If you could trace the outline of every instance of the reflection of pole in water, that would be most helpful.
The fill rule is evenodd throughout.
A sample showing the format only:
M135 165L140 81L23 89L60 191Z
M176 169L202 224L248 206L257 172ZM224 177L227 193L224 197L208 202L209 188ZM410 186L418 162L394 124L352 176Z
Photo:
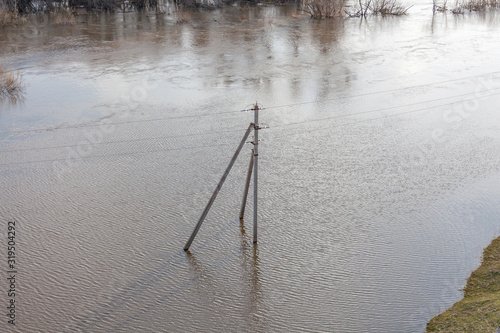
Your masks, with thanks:
M244 312L248 314L247 318L251 327L251 331L260 331L265 326L262 321L262 317L254 315L262 311L263 311L262 293L260 279L260 269L259 264L260 262L258 250L258 245L256 242L252 247L249 236L248 238L245 230L244 220L240 220L241 242L241 249L243 256L243 261L242 265L243 269L242 276L242 280L246 281L248 288L246 295L248 295L248 309Z

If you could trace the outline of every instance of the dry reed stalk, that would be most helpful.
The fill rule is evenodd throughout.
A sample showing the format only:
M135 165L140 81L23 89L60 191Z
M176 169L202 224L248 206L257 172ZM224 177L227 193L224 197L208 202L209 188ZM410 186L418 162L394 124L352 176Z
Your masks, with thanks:
M176 16L177 20L176 23L179 24L188 23L191 19L191 13L189 10L182 8L177 8L175 11Z
M8 10L3 8L1 8L0 11L0 28L5 26L15 24L17 18L14 12Z
M53 23L56 25L71 25L76 24L76 19L74 14L70 11L62 9L60 9L55 11L52 15L53 15Z
M5 97L14 98L20 95L24 89L24 86L22 80L22 74L18 71L5 71L0 63L0 97Z
M397 16L401 15L405 15L410 7L404 7L396 0L374 0L370 8L373 14L389 15L393 15Z

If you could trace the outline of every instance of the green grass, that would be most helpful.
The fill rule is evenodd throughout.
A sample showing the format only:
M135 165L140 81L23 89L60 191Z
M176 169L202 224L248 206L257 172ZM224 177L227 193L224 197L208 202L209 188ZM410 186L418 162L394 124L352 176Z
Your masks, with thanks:
M463 299L456 303L446 311L431 319L427 325L427 332L454 332L495 333L500 326L500 237L492 242L484 251L483 256L483 261L480 267L468 278Z

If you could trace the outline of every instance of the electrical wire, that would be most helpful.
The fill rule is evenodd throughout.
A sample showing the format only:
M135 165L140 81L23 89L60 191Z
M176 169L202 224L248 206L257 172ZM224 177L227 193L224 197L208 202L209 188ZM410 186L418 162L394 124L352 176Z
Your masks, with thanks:
M227 146L231 144L222 144L216 145L210 144L212 145L187 147L167 149L159 149L129 153L122 153L99 155L70 158L39 160L8 163L0 163L0 166L20 165L25 164L49 162L66 161L73 160L98 158L107 157L126 156L146 154L157 152L164 152L182 150L204 148L219 146ZM294 132L294 134L300 134L316 132L324 130L330 130L333 128L349 125L355 125L361 123L409 114L420 112L441 107L448 106L461 102L466 102L476 99L474 98L428 107L418 109L405 112L386 115L381 117L365 119L347 123L348 124L339 124L322 128L300 132ZM381 110L392 109L390 108L362 112L355 114L330 117L319 119L314 119L307 122L321 121L348 117L354 115L365 114L371 112L380 112ZM298 122L300 123L285 124L281 126L275 126L278 128L282 128L291 125L303 124L306 122ZM484 97L500 95L499 93L483 96ZM123 141L117 141L116 143L125 142Z
M153 153L160 152L166 152L183 150L194 149L199 149L211 147L219 147L232 145L228 143L226 144L213 144L201 146L182 147L167 149L157 149L137 152L129 153L120 153L97 155L76 157L53 159L37 160L16 162L10 163L0 163L0 166L5 166L18 165L38 163L43 163L69 161L88 159L93 159L97 158L110 157L140 155Z
M229 114L235 113L235 111L226 111L224 112L220 112L203 114L191 115L178 116L170 117L165 117L149 119L133 120L120 122L110 123L106 123L103 125L110 126L137 123L155 122L158 121L191 118L205 117L214 115ZM61 126L29 129L27 130L18 130L6 132L0 132L0 134L8 134L13 133L18 134L31 133L52 131L57 130L64 129L85 128L102 126L104 123L98 122L99 123L86 124L82 124Z
M240 129L234 129L232 130L227 130L219 131L216 133L195 133L178 135L147 138L132 139L124 140L111 141L99 142L90 142L90 141L78 144L64 145L53 146L41 147L35 147L6 150L0 150L0 154L6 152L6 153L43 150L63 148L69 148L80 147L90 145L94 146L107 144L128 143L146 141L160 140L169 139L174 139L184 137L199 137L205 135L218 135L222 133L240 132Z
M480 92L474 92L419 102L412 103L354 113L334 116L317 119L312 119L305 121L274 126L276 128L281 128L293 125L302 125L307 123L344 118L380 112L422 104L456 98L478 93ZM339 124L335 127L349 125L353 125L364 122L371 121L404 115L452 105L458 103L462 103L477 99L477 97L447 103L405 112L401 112L380 117L360 120L346 124ZM201 148L205 148L210 146L197 146L191 147L153 150L130 153L121 153L91 156L78 157L73 159L83 159L118 156L145 154L154 152ZM126 140L111 141L99 143L87 143L92 145L99 144L108 144L134 142L155 140L168 139L182 137L194 137L204 135L200 133L194 134L187 134L175 136L169 136L153 138L146 138ZM47 147L35 147L11 150L0 150L0 153L7 152L11 152L28 151L72 147L78 147L85 144L77 144L75 145L66 145ZM53 159L29 161L9 163L0 163L0 166L47 162L66 161L73 158L65 158L61 159ZM186 116L163 118L160 119L171 119L193 117L197 117L201 115L190 115ZM323 128L305 131L309 133L333 128L331 126ZM482 95L481 98L500 95L500 92L487 95ZM289 106L296 106L315 102L303 102L305 103L290 104ZM420 86L415 86L407 88L401 88L390 90L393 91L418 87ZM492 73L468 77L468 78L494 74L499 72ZM277 108L286 106L273 106L265 109ZM229 130L223 132L235 132L241 130ZM232 113L235 111L217 113L224 114ZM365 96L376 93L370 93L357 96ZM450 82L459 80L459 79L440 82ZM490 91L498 90L500 88L490 89ZM124 123L132 123L136 121L123 122ZM158 121L157 120L146 120L148 121ZM228 144L220 144L223 146Z
M500 71L497 71L488 73L459 78L424 84L386 90L367 93L348 96L351 98L357 98L386 93L410 89L432 86L447 83L461 81L481 77L500 74ZM232 114L243 111L248 111L252 109L242 109L244 110L230 111L212 112L203 114L187 115L168 117L164 117L149 119L134 120L112 123L108 123L105 125L118 125L135 123L152 122L168 120L203 117L227 114ZM76 128L81 128L101 126L101 123L94 123L92 124L84 124L42 128L14 131L17 134L42 132L52 130ZM278 105L262 108L262 110L268 110L280 108L287 108L305 105L318 103L318 101L308 101L306 102ZM323 100L320 102L326 102L338 100L344 98L339 96L334 98ZM9 134L13 132L9 131L7 132L0 132L0 134Z
M468 93L429 100L388 107L348 114L321 118L274 126L276 128L293 125L302 125L306 123L313 122L351 117L355 116L381 112L396 109L434 102L472 95L478 92ZM91 142L79 144L42 147L35 147L6 150L0 150L0 153L9 152L31 151L64 148L79 147L87 145L98 145L107 144L126 143L155 140L172 139L183 137L197 137L211 134L203 133L190 133L192 134L187 134L150 138L146 138L125 140L111 141L96 143ZM423 108L416 110L395 114L390 116L403 115L416 112L421 112L430 109L447 106L452 104L470 101L475 99L476 97L474 98L456 101L449 103ZM218 131L218 134L235 132L240 131L235 129L231 130ZM500 93L493 93L495 94L484 95L481 97L487 97L499 95ZM490 89L490 91L500 90L500 88Z
M344 118L367 114L380 112L411 106L453 98L469 95L474 93L465 94L426 101L407 104L373 110L365 111L361 112L342 115L327 117L316 119L311 119L306 121L302 121L293 123L284 124L285 126L292 125L301 125L305 123L322 121L327 120ZM462 103L475 100L477 97L465 99L448 103L432 106L410 111L397 113L382 117L383 118L404 115L413 113L420 112L436 108L449 106L458 103ZM500 95L500 92L492 94L481 96L484 97L488 97ZM382 119L380 118L373 118L366 120L361 120L360 122ZM279 125L273 127L284 127ZM355 124L356 122L350 123ZM494 90L500 89L498 88Z

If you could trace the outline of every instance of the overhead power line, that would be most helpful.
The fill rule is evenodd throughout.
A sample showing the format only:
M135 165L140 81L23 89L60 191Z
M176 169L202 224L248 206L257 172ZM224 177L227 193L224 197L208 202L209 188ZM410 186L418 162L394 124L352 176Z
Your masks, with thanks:
M311 122L315 122L327 120L344 118L373 113L375 113L406 107L433 102L454 98L465 96L474 93L468 93L466 94L442 98L420 102L411 103L403 105L399 105L385 108L382 108L354 113L314 119L281 125L282 126L278 125L274 127L281 127L291 125L297 125L306 123ZM359 121L362 122L369 121L384 118L403 115L424 111L441 107L449 106L457 103L461 103L475 100L477 97L472 98L460 100L438 105L422 108L415 110L404 112L396 113L382 117L369 119ZM500 95L500 92L482 96L483 97L489 97L493 96ZM499 90L499 88L493 90Z
M231 144L220 144L216 145L212 144L211 145L197 146L186 147L182 147L167 149L158 149L135 152L129 153L131 152L117 153L108 154L85 156L66 158L50 159L36 160L26 161L7 163L0 163L0 166L5 166L18 165L38 163L48 163L79 160L93 159L107 157L127 156L149 154L149 153L164 152L175 151L193 149L198 149L212 147L218 147L227 146Z
M472 92L463 94L399 105L354 113L332 116L273 126L275 128L282 128L295 125L301 125L314 122L339 119L380 112L423 104L458 98L475 94L479 92ZM96 143L91 142L78 144L66 145L61 145L46 147L32 147L8 150L0 150L0 153L6 153L52 149L78 147L86 145L104 145L168 139L172 139L182 137L195 137L205 135L209 135L212 133L193 133L150 138L144 138L124 140L108 141ZM138 152L109 154L103 155L85 156L74 158L50 159L8 163L0 163L1 166L62 161L77 159L85 159L120 156L146 154L156 152L213 147L211 146L200 146L166 149L158 149ZM364 122L400 116L448 106L458 103L462 103L474 100L479 97L475 97L459 100L437 105L425 107L410 111L394 113L380 117L358 120L347 123L334 125L333 127L352 125ZM191 115L143 120L120 122L115 124L120 124L171 119L188 118L220 114L228 114L236 112L234 111L228 111L224 112L212 113L201 115ZM363 94L349 97L357 97L364 96L386 92L419 87L427 85L420 85L411 87L401 88L379 92ZM481 75L471 76L466 78L443 81L435 84L450 82L499 73L500 71ZM309 103L317 103L315 102L300 103L278 106L269 107L262 110L284 107L300 106ZM306 131L307 133L331 129L333 125L328 125L330 126ZM72 128L87 127L91 125L76 125L58 128ZM500 95L500 92L480 96L482 98ZM224 131L218 131L226 133L240 131L238 130L226 130ZM498 91L500 87L488 90L490 91ZM92 126L98 126L101 124L92 124ZM32 130L33 131L39 131L42 129ZM220 146L224 146L227 144L221 144Z
M500 74L500 71L493 72L453 79L417 85L398 88L353 95L347 96L349 98L359 98L374 95L387 93L405 90L432 86L447 83L467 80L482 77ZM190 118L194 118L212 116L226 114L233 114L240 111L247 111L245 110L237 110L233 111L212 112L201 114L185 115L166 117L162 117L150 119L131 120L112 123L106 123L106 125L118 125L136 123L152 122L168 120L172 120ZM100 123L93 123L89 124L83 124L59 126L42 128L36 128L17 131L13 132L17 134L32 133L50 131L62 129L94 127L103 125ZM261 110L266 110L299 106L318 103L320 101L314 100L316 101L309 101L297 103L278 105L271 106L262 108ZM326 102L338 100L346 98L346 97L339 96L329 99L322 100L321 102ZM14 133L11 131L6 132L0 132L0 135Z
M193 137L205 135L210 135L210 133L194 133L181 135L124 140L110 141L95 143L90 142L86 143L45 147L35 147L7 150L0 150L0 153L8 153L26 151L32 151L52 149L78 147L89 145L98 145L109 144L126 143L178 138L181 137ZM304 121L272 126L275 128L282 128L295 125L303 125L307 123L318 122L328 120L332 120L375 113L427 103L465 96L473 93L464 94L425 101L406 104L354 113L325 117L317 119L311 119ZM338 124L334 127L349 125L353 125L359 123L400 116L408 114L421 112L442 107L446 107L455 104L474 100L478 97L466 99L417 109L409 111L396 113L375 118L366 119L350 122L347 124ZM332 128L330 124L329 127L305 131L309 133ZM483 97L488 97L500 95L500 92L482 96ZM236 132L240 130L224 130L223 133ZM56 160L41 160L33 162L51 162ZM119 154L111 154L105 156L117 156L127 154L121 153ZM31 162L18 162L13 164L22 164ZM9 165L12 163L0 164L0 166ZM130 153L131 154L141 154L144 152ZM178 149L168 149L167 151ZM219 131L218 134L222 133Z
M190 134L172 135L159 137L109 141L93 143L94 142L83 143L68 145L61 145L42 147L33 147L14 149L0 150L0 153L9 152L31 151L64 148L79 147L87 145L100 145L107 144L128 143L146 141L170 139L185 137L197 137L205 135L215 135L215 133L192 133ZM354 113L345 114L313 119L280 125L276 125L272 127L279 128L294 125L302 125L306 123L345 118L373 113L377 113L390 110L408 107L440 101L462 97L475 94L474 92L428 100L382 108ZM389 116L395 116L418 112L441 107L445 107L457 103L466 102L476 99L476 97L459 100L448 103L432 106L406 112L398 113ZM218 134L225 133L237 132L240 130L234 129L230 130L226 130L218 131ZM487 95L483 95L482 97L488 97L498 95L500 94L500 92ZM495 91L500 90L500 86L499 88L492 89L489 91ZM381 118L376 118L371 120L379 119Z
M63 161L83 159L88 159L119 156L135 155L148 154L148 153L173 151L191 149L206 148L218 146L226 146L230 144L220 144L218 145L195 146L189 147L185 147L166 149L159 149L136 152L128 153L120 153L69 158L38 160L18 162L8 163L0 163L0 166L18 165L36 163L41 163ZM476 98L469 98L471 99L462 100L418 109L405 112L396 113L379 117L353 121L346 124L337 124L333 126L324 127L300 132L294 132L295 134L310 133L325 130L329 130L333 128L349 125L355 125L361 123L409 114L421 112L432 109L449 106L456 103L471 101ZM362 112L352 114L321 118L322 119L314 119L302 122L273 126L275 128L283 128L292 125L297 125L312 122L343 118L350 117L348 116L363 115L369 113L385 111L397 107L389 107L391 108L386 108ZM497 95L500 95L499 93L482 96L485 97ZM113 143L127 142L130 140L125 140L123 141L117 141ZM137 139L137 141L141 141L144 139Z

